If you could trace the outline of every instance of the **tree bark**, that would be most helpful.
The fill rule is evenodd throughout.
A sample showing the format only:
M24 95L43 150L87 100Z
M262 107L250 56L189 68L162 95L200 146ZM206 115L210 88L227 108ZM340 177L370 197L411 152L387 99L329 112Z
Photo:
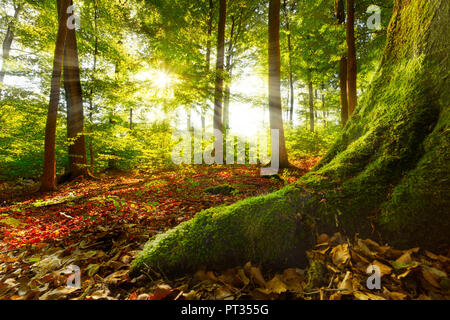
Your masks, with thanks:
M58 29L56 41L51 82L50 100L47 118L45 135L44 165L40 191L51 191L56 189L56 163L55 154L56 132L58 108L60 97L60 92L62 68L64 53L64 47L68 30L66 24L68 18L67 9L70 3L70 0L58 0L58 7L60 7Z
M286 168L290 166L286 149L282 116L281 95L281 80L280 82L281 75L280 38L280 14L281 4L280 0L270 0L269 7L269 38L268 52L269 62L269 100L270 122L270 126L272 130L279 130L279 146L280 168Z
M89 130L92 134L93 128L93 118L94 106L93 99L94 93L95 75L97 66L98 44L98 36L97 32L98 26L97 22L98 18L98 9L97 0L94 0L94 28L95 38L93 60L93 66L91 78L91 86L89 96ZM95 169L95 161L93 143L91 136L89 143L90 170L90 172L93 176Z
M287 34L288 49L289 71L289 85L290 91L289 96L290 102L289 100L290 105L289 112L289 119L292 125L293 121L294 113L294 83L293 78L292 55L292 47L290 29L289 9L288 7L287 0L283 0L283 7L285 15L285 19Z
M348 101L349 117L353 114L355 109L357 105L357 66L356 49L354 29L355 19L355 15L354 0L347 0L347 29L346 33L347 43L347 57L348 61L347 70L347 91Z
M214 8L214 4L213 0L209 0L209 10L208 23L207 21L208 27L207 33L208 37L207 43L206 60L206 75L209 76L211 59L211 49L212 45L211 38L213 27ZM205 101L201 116L202 131L204 132L206 128L206 112L208 108L208 98L206 98ZM209 83L208 83L206 96L210 95L209 94Z
M6 73L6 64L9 59L11 46L15 35L14 34L15 25L19 17L20 13L23 8L22 3L19 3L15 9L13 20L9 23L7 29L5 37L3 42L2 49L2 67L0 71L0 99L2 96L2 87Z
M133 130L133 108L130 108L129 113L129 129L132 130Z
M309 93L309 113L310 131L313 132L315 131L315 116L314 97L313 84L311 80L308 85Z
M70 180L80 176L84 176L88 174L84 128L84 115L79 63L77 42L75 29L68 29L65 44L64 60L63 64L64 68L64 84L67 103L67 134L69 141L69 170ZM73 5L73 1L70 1L70 5Z
M223 125L225 130L229 130L229 108L230 104L231 84L232 73L233 53L233 45L236 19L234 16L230 19L232 20L231 26L230 35L227 51L226 61L225 68L227 75L227 81L225 85L224 105L223 116Z
M340 89L340 94L341 116L341 127L345 126L349 118L349 109L347 91L347 60L346 56L343 56L340 61L339 81Z
M214 116L214 129L223 132L223 124L222 120L223 114L223 87L224 81L225 39L226 16L227 8L227 4L226 0L220 0L219 19L217 49L216 77L215 99Z
M339 81L340 95L341 117L341 127L343 128L346 124L348 120L349 116L349 109L347 91L347 67L348 69L347 55L343 54L340 60L339 67ZM335 5L335 10L336 16L340 25L345 25L345 17L346 19L345 11L344 0L336 0Z
M325 99L325 86L322 82L321 101L322 99L322 110L324 126L326 129L327 125L327 116Z

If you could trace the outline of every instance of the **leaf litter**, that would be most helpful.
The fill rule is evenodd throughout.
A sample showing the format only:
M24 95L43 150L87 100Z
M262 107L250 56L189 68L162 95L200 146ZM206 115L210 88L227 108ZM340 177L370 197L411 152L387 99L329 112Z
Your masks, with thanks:
M316 245L307 252L310 263L308 269L290 268L277 273L250 263L220 272L203 269L179 279L170 280L164 274L151 271L134 278L129 277L130 264L148 239L190 218L197 212L210 206L232 203L246 197L274 191L295 180L296 175L290 172L285 176L292 180L287 182L276 179L262 179L255 168L241 167L208 169L200 167L187 169L182 173L167 171L145 175L104 177L101 181L79 181L66 185L55 194L42 198L29 199L0 207L0 300L55 300L62 299L85 300L237 300L373 300L450 299L450 251L441 250L439 254L419 248L397 250L369 239L346 239L338 233L332 236L320 235ZM197 191L212 185L230 184L241 191L228 195L211 195ZM370 265L376 265L381 273L381 290L368 290L366 283L368 277L367 270ZM72 271L71 266L78 266L81 271L81 287L67 287L67 280ZM297 171L297 178L306 173L307 169ZM14 223L5 223L5 218L13 219Z

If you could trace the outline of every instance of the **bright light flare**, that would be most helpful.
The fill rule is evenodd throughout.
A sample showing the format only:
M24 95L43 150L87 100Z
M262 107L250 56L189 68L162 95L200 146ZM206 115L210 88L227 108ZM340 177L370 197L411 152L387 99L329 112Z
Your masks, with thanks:
M171 74L166 71L160 70L146 70L148 71L143 71L135 75L136 80L145 82L147 81L151 82L154 87L161 90L165 89L169 89L178 82L177 77Z

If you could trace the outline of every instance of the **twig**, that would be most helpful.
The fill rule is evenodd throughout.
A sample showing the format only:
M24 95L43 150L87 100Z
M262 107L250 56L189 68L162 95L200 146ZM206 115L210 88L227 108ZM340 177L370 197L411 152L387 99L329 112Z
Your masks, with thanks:
M347 289L320 289L322 290L312 292L304 293L302 294L307 295L320 294L322 292L336 292L347 291Z

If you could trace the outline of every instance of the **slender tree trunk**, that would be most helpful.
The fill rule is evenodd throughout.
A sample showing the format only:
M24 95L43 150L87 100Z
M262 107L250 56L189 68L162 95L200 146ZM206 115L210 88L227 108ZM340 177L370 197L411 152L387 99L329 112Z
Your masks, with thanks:
M227 81L225 85L224 107L223 114L223 125L226 131L229 129L229 115L230 97L231 91L230 86L231 86L233 55L233 38L235 30L235 26L236 20L233 15L232 20L229 43L228 44L226 61L225 68L227 75Z
M226 130L230 129L229 119L230 111L230 99L231 91L230 84L227 84L225 88L224 104L223 117L223 125L225 129ZM231 78L232 74L232 70L231 68L228 72L229 78Z
M15 9L13 20L9 23L7 29L5 37L3 42L2 49L2 67L0 71L0 99L2 96L2 87L5 75L6 75L6 64L9 59L11 46L15 35L14 34L15 25L19 17L20 13L22 9L22 3L19 3Z
M340 61L339 83L340 85L340 94L341 116L341 126L344 127L348 121L349 115L348 97L347 94L347 59L344 55Z
M339 79L340 95L341 117L341 127L345 126L348 120L349 116L349 111L347 91L347 55L346 53L342 55L339 66ZM345 25L345 20L346 20L344 0L336 0L335 5L335 10L339 25Z
M192 121L192 109L190 108L188 108L187 113L187 131L189 131L189 132L193 130Z
M281 4L280 0L270 0L269 5L269 44L268 48L269 64L269 99L270 125L271 129L279 130L279 144L280 168L285 168L290 166L288 159L287 152L285 144L284 131L282 116L280 81L281 76L280 37L280 14Z
M220 0L219 28L218 29L217 53L216 76L215 100L214 115L214 129L223 132L223 124L222 119L223 107L223 87L224 79L223 75L224 71L225 40L226 15L227 5L226 0Z
M67 34L67 29L66 22L68 18L67 11L70 1L68 0L58 0L59 7L61 8L59 15L59 23L56 41L51 82L50 99L45 134L45 140L44 163L43 174L41 184L41 191L50 191L56 189L56 164L55 155L56 133L58 106L59 105L62 68L64 53L64 46Z
M132 130L133 130L133 108L130 108L129 113L129 129Z
M68 29L66 39L64 57L64 82L67 104L67 134L69 141L69 168L70 180L87 174L87 162L85 141L84 128L84 115L82 93L82 88L81 84L76 33L76 29ZM71 6L74 1L70 1Z
M314 101L314 97L313 84L311 80L309 83L309 113L310 127L310 131L313 132L315 131L315 118Z
M324 126L326 129L327 125L327 114L326 110L325 95L325 86L322 82L322 90L321 94L322 104L322 110Z
M97 66L98 44L97 26L98 14L98 9L97 2L98 1L94 0L94 28L95 38L94 51L93 66L91 80L91 85L89 97L89 112L90 132L93 133L93 114L94 110L93 99L94 92L95 76ZM91 175L95 174L94 173L95 167L95 163L92 137L91 136L89 143L90 168Z
M348 61L347 72L347 90L348 100L349 116L352 115L357 105L357 70L356 49L354 29L355 17L354 0L347 0L347 30L346 34L347 40L347 47L348 51L347 56Z
M206 61L206 73L208 76L210 71L211 57L211 52L212 44L211 39L213 27L214 8L214 4L213 0L209 0L209 7L208 28L207 32L208 36L207 44ZM206 98L205 101L201 116L202 131L204 132L206 128L206 112L208 108L208 98ZM209 84L208 82L207 91L207 97L209 94Z
M289 104L290 102L289 115L289 119L292 125L293 121L294 111L294 84L293 79L292 56L292 46L290 30L290 26L289 11L287 3L287 0L284 0L283 4L285 16L285 20L287 32L288 51L289 67L289 85L290 91L289 95L290 99Z

